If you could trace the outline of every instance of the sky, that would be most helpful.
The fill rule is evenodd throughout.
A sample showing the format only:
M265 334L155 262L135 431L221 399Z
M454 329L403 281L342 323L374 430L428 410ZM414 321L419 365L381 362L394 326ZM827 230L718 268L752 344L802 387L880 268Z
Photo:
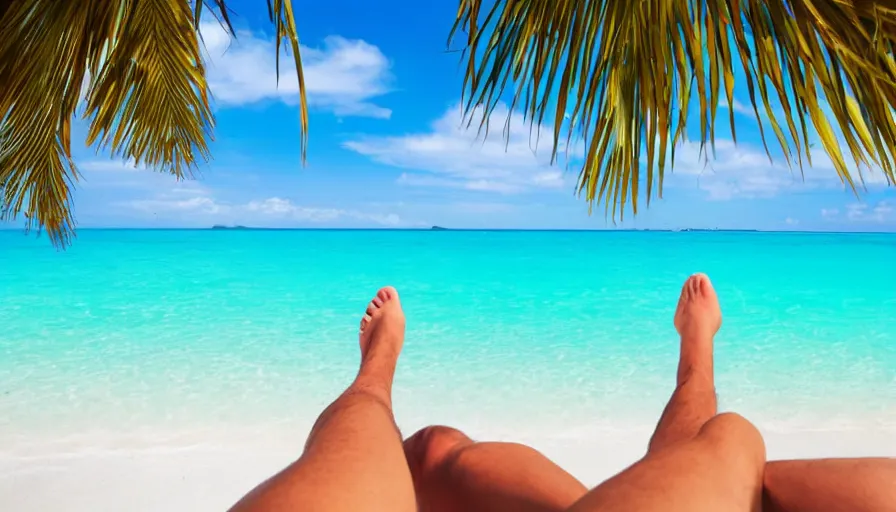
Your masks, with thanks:
M828 231L896 231L896 188L887 187L883 175L872 170L865 175L867 189L858 197L842 185L829 160L821 153L803 179L779 157L771 164L762 147L744 87L737 88L734 109L738 126L738 145L721 133L713 160L702 161L693 142L679 147L674 172L666 177L663 198L615 223L597 206L591 215L584 199L575 195L578 166L550 164L549 137L535 146L521 117L515 112L508 142L497 129L485 139L462 126L459 107L463 74L459 52L450 51L446 40L456 13L457 0L435 0L431 2L336 0L325 2L295 1L310 105L310 127L307 166L300 162L296 81L287 58L279 84L276 79L272 29L262 0L230 1L237 38L234 42L211 17L202 26L208 57L207 68L216 119L213 160L200 166L196 180L182 181L111 158L83 145L84 126L75 126L73 146L81 176L74 198L78 227L208 227L217 224L263 227L337 228L427 228L434 225L456 228L545 229L668 229L697 228ZM494 113L503 120L508 110L502 106Z

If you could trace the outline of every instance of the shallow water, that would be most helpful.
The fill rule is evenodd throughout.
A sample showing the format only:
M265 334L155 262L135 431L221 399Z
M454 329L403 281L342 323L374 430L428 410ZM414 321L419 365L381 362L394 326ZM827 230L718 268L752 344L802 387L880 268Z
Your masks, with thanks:
M673 386L678 342L671 321L681 281L696 270L709 273L721 298L724 322L715 347L720 407L745 414L765 432L798 437L810 432L850 432L871 436L896 429L896 234L782 234L711 232L221 231L149 231L83 230L71 249L57 253L44 241L0 230L0 447L8 480L27 468L24 459L65 453L193 446L202 438L223 446L244 436L280 436L299 447L315 415L349 383L358 364L357 326L366 303L380 285L397 286L408 317L408 334L396 381L395 400L398 424L406 433L431 422L457 425L475 435L574 447L608 435L637 433L631 442L643 445Z

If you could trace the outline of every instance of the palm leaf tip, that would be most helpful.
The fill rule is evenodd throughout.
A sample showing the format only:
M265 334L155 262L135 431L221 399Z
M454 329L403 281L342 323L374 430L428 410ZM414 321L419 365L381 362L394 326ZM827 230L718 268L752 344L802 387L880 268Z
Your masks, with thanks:
M304 165L307 159L308 131L308 109L305 84L305 79L302 67L301 55L294 11L291 0L268 0L268 6L270 18L275 27L276 35L275 49L277 77L279 82L280 60L280 51L283 38L288 40L294 59L298 82L299 96L299 122L301 159Z
M635 2L624 0L498 0L484 10L481 0L461 0L451 39L466 31L464 96L465 114L480 112L486 120L500 99L510 94L529 120L554 122L553 141L555 152L562 139L583 137L586 148L577 189L589 203L603 203L609 216L622 215L627 208L637 213L641 191L649 202L654 193L661 194L667 160L674 166L674 148L687 137L690 98L697 92L699 143L704 153L715 146L717 105L723 100L734 105L736 73L746 77L746 90L757 119L766 118L788 164L809 162L810 122L840 177L854 187L854 172L846 164L840 141L854 161L878 165L890 183L894 180L893 162L896 134L892 113L896 102L896 66L892 57L896 31L896 11L883 0L856 2L789 0L783 3L764 0L727 0ZM729 108L728 123L735 138L734 110ZM760 120L760 134L770 158L764 127ZM825 104L830 105L830 119L822 113ZM561 131L561 123L568 112L570 120Z

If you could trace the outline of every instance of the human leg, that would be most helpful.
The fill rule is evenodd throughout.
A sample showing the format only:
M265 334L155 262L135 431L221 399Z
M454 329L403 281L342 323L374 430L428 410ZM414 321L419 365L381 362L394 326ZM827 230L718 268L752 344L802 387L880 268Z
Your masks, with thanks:
M458 430L442 426L430 426L419 431L405 441L404 446L413 477L420 512L557 512L565 510L586 492L585 486L538 451L520 444L495 442L475 442Z
M657 451L673 444L691 439L696 436L702 426L717 413L717 403L714 385L713 339L721 325L721 312L716 294L707 276L703 274L696 274L688 279L683 286L673 322L680 335L680 356L676 378L676 387L662 415L649 444L649 451Z
M725 413L714 417L703 426L694 438L648 453L642 460L595 488L570 508L570 512L760 512L762 502L762 477L765 460L764 444L758 431L745 419L735 414Z
M647 455L640 461L591 491L569 510L576 512L607 511L717 512L721 510L735 512L759 511L761 506L763 468L765 461L764 443L759 433L748 421L734 414L716 415L716 402L713 377L712 340L721 324L721 314L716 295L706 275L698 274L688 279L683 288L675 318L675 325L681 336L681 352L677 375L677 386L665 409L650 443Z
M416 507L411 476L402 448L401 437L393 418L391 396L392 381L403 342L405 321L397 293L392 287L380 290L369 305L361 325L360 345L362 357L359 373L347 390L320 415L307 440L304 452L298 460L254 489L232 508L236 512L277 511L347 511L415 512Z
M858 458L854 459L830 459L774 461L766 465L764 479L764 512L877 512L896 511L896 458Z

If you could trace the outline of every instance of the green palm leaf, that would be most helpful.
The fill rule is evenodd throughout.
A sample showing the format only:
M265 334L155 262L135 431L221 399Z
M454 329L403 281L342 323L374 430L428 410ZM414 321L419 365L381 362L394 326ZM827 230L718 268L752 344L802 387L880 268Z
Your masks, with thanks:
M482 0L461 0L451 38L466 31L465 111L470 121L481 112L483 127L495 106L507 94L533 123L553 122L553 158L563 138L584 137L586 150L577 188L591 204L603 202L610 216L623 215L628 203L636 214L642 186L649 205L655 185L661 197L667 153L674 165L674 147L687 137L688 107L696 87L701 151L714 144L719 99L734 103L735 68L740 66L757 120L762 109L788 163L811 164L809 122L813 127L842 180L855 189L860 165L880 167L890 183L894 183L896 72L893 50L896 39L896 9L889 0L497 0L484 10ZM858 172L851 171L840 145L842 140ZM736 140L734 109L729 109L729 127ZM762 139L768 153L766 128L759 120ZM823 111L826 104L832 113L833 126Z
M72 192L78 173L71 152L71 123L82 96L82 84L88 82L85 115L90 124L86 143L108 150L111 155L181 177L189 176L199 161L209 159L208 142L212 134L213 120L197 32L204 7L233 33L225 0L22 0L0 3L0 177L3 208L0 216L4 221L24 212L28 227L45 228L54 243L65 244L73 233ZM303 160L307 141L307 114L295 19L290 0L268 0L269 13L277 34L278 68L281 38L288 38L299 76L300 104L300 141Z

